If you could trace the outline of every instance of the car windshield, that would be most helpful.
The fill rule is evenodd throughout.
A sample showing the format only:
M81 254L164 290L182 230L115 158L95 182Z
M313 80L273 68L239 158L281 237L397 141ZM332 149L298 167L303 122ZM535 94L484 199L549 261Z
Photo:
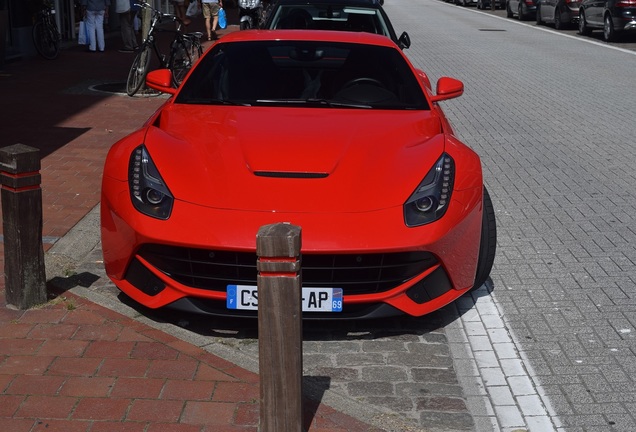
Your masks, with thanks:
M307 29L353 31L361 31L379 34L390 37L387 25L379 9L325 4L302 4L300 5L282 5L274 11L268 25L268 29Z
M408 63L397 48L382 46L336 42L271 40L263 41L220 43L213 46L210 52L198 63L176 98L175 103L190 104L210 104L264 106L281 106L335 108L388 109L428 109L427 102L419 83Z

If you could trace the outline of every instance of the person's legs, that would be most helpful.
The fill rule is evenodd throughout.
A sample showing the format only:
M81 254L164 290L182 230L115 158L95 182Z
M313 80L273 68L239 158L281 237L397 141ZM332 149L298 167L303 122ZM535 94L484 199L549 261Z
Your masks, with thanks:
M123 44L123 49L127 51L133 50L136 48L137 44L136 36L135 36L133 24L133 13L130 11L122 13L119 14L121 29L121 33Z
M104 19L105 11L97 11L95 16L96 38L96 43L98 51L103 52L105 48L104 25Z
M210 3L202 3L202 12L205 20L205 24L208 40L212 39L211 15Z
M212 23L211 27L212 31L212 36L213 40L218 38L216 32L217 27L218 23L218 16L220 8L220 5L217 3L211 3L211 7Z
M174 6L175 14L185 25L189 25L192 21L187 17L186 13L186 9L184 0L177 0L175 1L174 2Z
M126 12L122 13L118 13L118 17L120 25L120 32L123 44L123 49L128 49L127 44L127 33L125 21L126 20L126 16L130 12Z
M86 17L85 17L88 36L88 50L94 52L95 52L96 48L96 28L94 11L86 11Z

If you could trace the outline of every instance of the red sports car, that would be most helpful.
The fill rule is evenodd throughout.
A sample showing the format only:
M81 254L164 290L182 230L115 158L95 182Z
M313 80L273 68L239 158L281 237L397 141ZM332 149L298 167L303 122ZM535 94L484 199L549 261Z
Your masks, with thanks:
M147 75L148 86L173 95L140 129L115 144L108 153L103 176L101 215L103 253L107 274L124 293L145 306L228 316L256 316L257 298L256 235L261 226L286 221L302 228L302 289L330 300L322 303L303 302L304 318L371 318L402 314L420 316L436 310L485 282L493 265L496 243L494 208L483 184L480 157L455 136L438 102L462 95L463 83L450 77L439 78L434 94L426 74L415 68L392 40L376 34L330 31L258 30L228 34L212 46L198 62L178 89L172 88L169 70L156 70Z

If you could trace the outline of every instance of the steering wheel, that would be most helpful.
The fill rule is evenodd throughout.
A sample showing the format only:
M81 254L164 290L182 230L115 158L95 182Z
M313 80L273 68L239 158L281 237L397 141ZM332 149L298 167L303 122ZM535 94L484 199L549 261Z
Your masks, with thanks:
M360 84L368 84L376 86L381 88L385 88L385 85L383 83L376 79L368 77L362 77L354 79L353 79L345 83L342 88L344 89Z

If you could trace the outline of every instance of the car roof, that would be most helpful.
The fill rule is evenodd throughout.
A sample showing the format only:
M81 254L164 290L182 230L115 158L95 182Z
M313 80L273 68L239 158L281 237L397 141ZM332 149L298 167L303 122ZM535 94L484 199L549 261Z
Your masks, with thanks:
M364 32L337 31L331 30L291 30L278 29L274 30L256 30L232 32L223 36L217 43L228 43L244 41L305 41L303 40L315 41L336 42L366 44L389 47L399 49L391 39L383 35Z

